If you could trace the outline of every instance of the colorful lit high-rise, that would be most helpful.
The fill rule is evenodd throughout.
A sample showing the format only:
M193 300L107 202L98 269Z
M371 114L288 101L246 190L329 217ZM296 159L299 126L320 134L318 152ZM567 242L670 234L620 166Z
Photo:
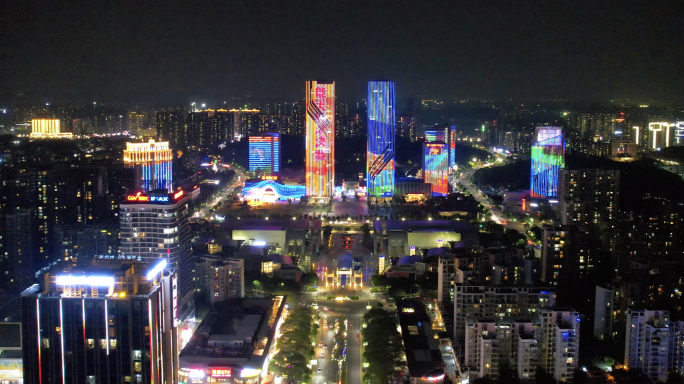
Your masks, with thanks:
M258 171L265 175L271 175L280 171L280 137L279 133L265 133L262 135L249 137L249 171L254 173Z
M558 127L537 127L531 151L531 174L530 195L533 197L558 197L558 185L560 170L565 168L565 144L562 133L562 128Z
M395 91L395 83L388 81L370 81L368 85L368 96L367 100L368 120L367 165L367 191L370 196L393 196L394 192L395 166L395 127L396 123L395 106L396 102Z
M144 191L151 191L161 189L166 189L169 193L173 192L172 183L172 165L173 155L168 142L157 142L151 140L147 143L126 143L126 150L124 150L124 165L135 168L136 185L132 187Z
M446 196L448 192L448 147L446 143L442 142L424 142L424 166L423 170L424 182L432 185L431 190L433 196Z
M317 197L332 197L334 190L334 152L335 118L335 82L306 81L306 88L306 195Z

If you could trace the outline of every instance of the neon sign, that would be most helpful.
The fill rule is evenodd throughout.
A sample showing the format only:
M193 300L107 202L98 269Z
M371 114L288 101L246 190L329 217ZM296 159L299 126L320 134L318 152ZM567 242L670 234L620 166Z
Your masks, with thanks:
M125 198L129 201L150 201L150 197L148 196L142 195L142 192L139 192L135 195L129 195Z
M182 190L174 194L173 198L174 198L175 201L177 199L184 195L184 191Z
M167 196L151 196L150 199L150 201L155 202L167 202L169 201L169 197Z
M211 371L210 376L216 378L227 378L231 377L232 371L230 368L212 368Z

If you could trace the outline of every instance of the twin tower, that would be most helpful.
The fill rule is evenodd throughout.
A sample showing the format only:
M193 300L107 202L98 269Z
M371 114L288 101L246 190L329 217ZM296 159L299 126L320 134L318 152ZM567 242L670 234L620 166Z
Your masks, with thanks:
M314 197L330 197L334 195L335 177L335 145L335 82L306 81L306 195ZM395 107L396 103L394 82L386 81L369 81L368 85L367 106L368 115L367 152L367 193L371 196L393 196L395 176L395 130L396 120Z

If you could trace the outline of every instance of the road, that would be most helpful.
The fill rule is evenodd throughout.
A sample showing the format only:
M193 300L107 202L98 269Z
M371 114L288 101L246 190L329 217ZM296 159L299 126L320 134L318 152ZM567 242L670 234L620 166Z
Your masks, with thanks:
M222 189L214 194L215 197L211 200L207 202L206 206L202 208L194 214L194 218L200 218L208 220L215 214L211 210L218 204L226 201L226 196L232 192L238 187L243 185L246 177L242 171L236 167L232 168L232 170L235 171L235 175L229 184L225 185Z
M346 345L339 348L346 348L345 358L342 364L342 369L346 374L346 384L361 384L363 375L362 342L361 331L363 324L363 315L367 312L367 305L375 305L378 301L318 301L320 318L320 330L317 340L316 354L318 367L314 369L314 383L336 383L339 379L339 363L333 359L334 344L334 323L336 319L341 322L347 321L346 328L347 332ZM317 372L319 367L322 372ZM327 320L328 325L324 326Z
M362 344L361 331L363 324L363 316L367 311L367 307L376 305L377 301L374 294L369 292L370 278L377 269L377 260L370 255L370 251L362 245L362 233L347 233L335 231L331 236L330 247L324 251L314 261L320 269L319 275L323 280L325 268L332 269L337 268L337 259L347 253L360 260L361 266L364 270L363 287L325 287L325 283L322 279L318 286L320 291L310 295L309 300L317 303L320 317L320 331L318 337L316 353L318 366L314 368L314 383L338 383L340 378L340 367L337 361L332 360L334 345L334 320L347 321L346 353L341 368L346 374L346 384L361 384L363 373ZM351 296L359 296L359 300L327 300L328 296L340 297ZM343 237L352 239L351 244L344 244ZM328 327L324 325L328 320Z
M472 175L480 168L474 168L461 173L462 177L458 178L458 174L454 176L454 181L464 186L473 197L481 204L487 207L491 212L492 220L503 225L507 229L512 229L517 231L522 234L525 234L525 230L524 223L517 221L509 220L505 219L500 208L489 201L477 188L471 181Z

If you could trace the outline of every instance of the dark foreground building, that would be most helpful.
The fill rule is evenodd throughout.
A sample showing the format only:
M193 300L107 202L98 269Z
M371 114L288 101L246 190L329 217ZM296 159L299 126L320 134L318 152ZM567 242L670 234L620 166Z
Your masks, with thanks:
M27 290L22 298L23 321L22 332L24 359L24 384L120 384L124 383L169 384L177 382L177 303L176 274L165 269L165 259L156 264L129 263L117 260L86 265L68 264L58 265L45 275L45 281L38 290Z

